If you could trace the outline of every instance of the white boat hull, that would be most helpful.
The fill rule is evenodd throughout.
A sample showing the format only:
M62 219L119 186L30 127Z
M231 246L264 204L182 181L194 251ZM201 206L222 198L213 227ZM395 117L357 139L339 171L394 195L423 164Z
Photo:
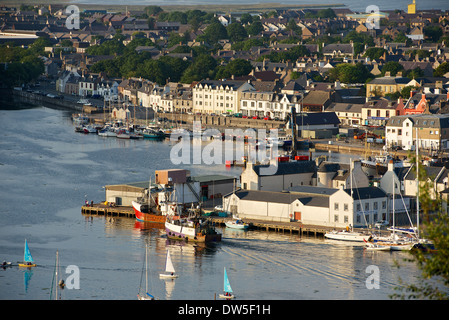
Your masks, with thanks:
M369 243L371 244L367 244L366 249L370 251L391 251L391 246L387 245L373 244Z
M219 294L219 298L224 299L234 299L235 297L235 295L231 294L232 295Z
M176 274L170 275L172 274L159 274L159 277L162 279L173 279L178 278L178 275Z
M244 230L249 228L249 225L247 224L237 223L231 222L227 222L225 223L226 227L227 227L235 229Z
M369 240L371 236L363 234L350 232L339 232L335 233L331 232L325 234L325 238L331 239L333 240L350 241L361 242L365 242Z

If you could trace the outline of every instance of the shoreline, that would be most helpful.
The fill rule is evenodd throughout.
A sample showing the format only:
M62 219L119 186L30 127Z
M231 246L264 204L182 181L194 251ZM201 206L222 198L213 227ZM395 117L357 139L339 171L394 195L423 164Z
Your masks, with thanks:
M175 11L202 10L208 12L227 13L232 12L236 13L241 12L252 13L270 11L278 9L290 10L311 9L334 8L347 8L343 3L329 4L300 4L302 5L285 4L273 2L271 3L243 4L208 4L190 5L192 4L154 5L160 7L166 12ZM46 0L44 5L54 4L73 5L77 5L82 10L93 10L97 9L106 10L126 10L126 8L131 11L142 10L146 7L153 4L144 5L96 4L77 3L77 1L63 0L58 1L54 0ZM7 6L18 7L22 4L29 5L36 5L36 2L32 0L22 0L20 4L13 0L6 0L1 3Z

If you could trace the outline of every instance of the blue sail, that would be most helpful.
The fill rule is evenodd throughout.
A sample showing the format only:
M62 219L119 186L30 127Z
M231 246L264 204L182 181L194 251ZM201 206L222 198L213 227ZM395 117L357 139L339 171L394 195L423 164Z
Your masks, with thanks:
M232 293L232 289L227 275L226 268L224 268L224 292L227 292Z
M27 262L33 262L33 259L30 252L27 242L27 240L25 240L24 257L24 261Z

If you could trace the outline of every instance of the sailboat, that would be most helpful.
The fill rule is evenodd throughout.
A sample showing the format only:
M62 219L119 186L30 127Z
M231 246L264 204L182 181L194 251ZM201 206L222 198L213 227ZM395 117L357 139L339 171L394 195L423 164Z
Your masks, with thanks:
M226 299L234 299L235 297L235 295L233 293L229 280L227 274L225 266L224 269L224 292L223 294L219 294L219 298Z
M24 259L23 263L19 263L19 267L34 267L36 266L30 252L27 242L26 238L25 240L24 255Z
M334 230L325 233L324 237L328 239L337 240L348 241L361 242L365 242L370 240L372 235L368 234L354 231L351 225L351 231L348 225L345 230L339 230L341 231ZM350 184L351 190L351 198L353 194L352 188L353 190L352 168L353 163L351 160L350 167L350 176L351 180Z
M177 273L176 275L175 273L175 269L174 267L171 259L169 250L167 250L166 263L165 272L167 273L162 273L160 274L160 278L167 279L173 279L178 277Z
M148 246L146 243L145 256L145 292L143 295L141 292L141 287L139 288L139 292L137 295L138 299L141 300L154 300L154 296L149 293L148 290ZM142 278L141 281L142 283Z

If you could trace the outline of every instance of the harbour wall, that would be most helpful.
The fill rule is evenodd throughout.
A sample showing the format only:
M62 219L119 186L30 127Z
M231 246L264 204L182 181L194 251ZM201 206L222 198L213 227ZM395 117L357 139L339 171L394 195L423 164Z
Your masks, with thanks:
M83 109L82 105L78 104L74 102L62 99L58 99L45 96L21 90L11 90L11 94L19 97L23 99L31 102L35 102L49 104L71 111L82 112Z

